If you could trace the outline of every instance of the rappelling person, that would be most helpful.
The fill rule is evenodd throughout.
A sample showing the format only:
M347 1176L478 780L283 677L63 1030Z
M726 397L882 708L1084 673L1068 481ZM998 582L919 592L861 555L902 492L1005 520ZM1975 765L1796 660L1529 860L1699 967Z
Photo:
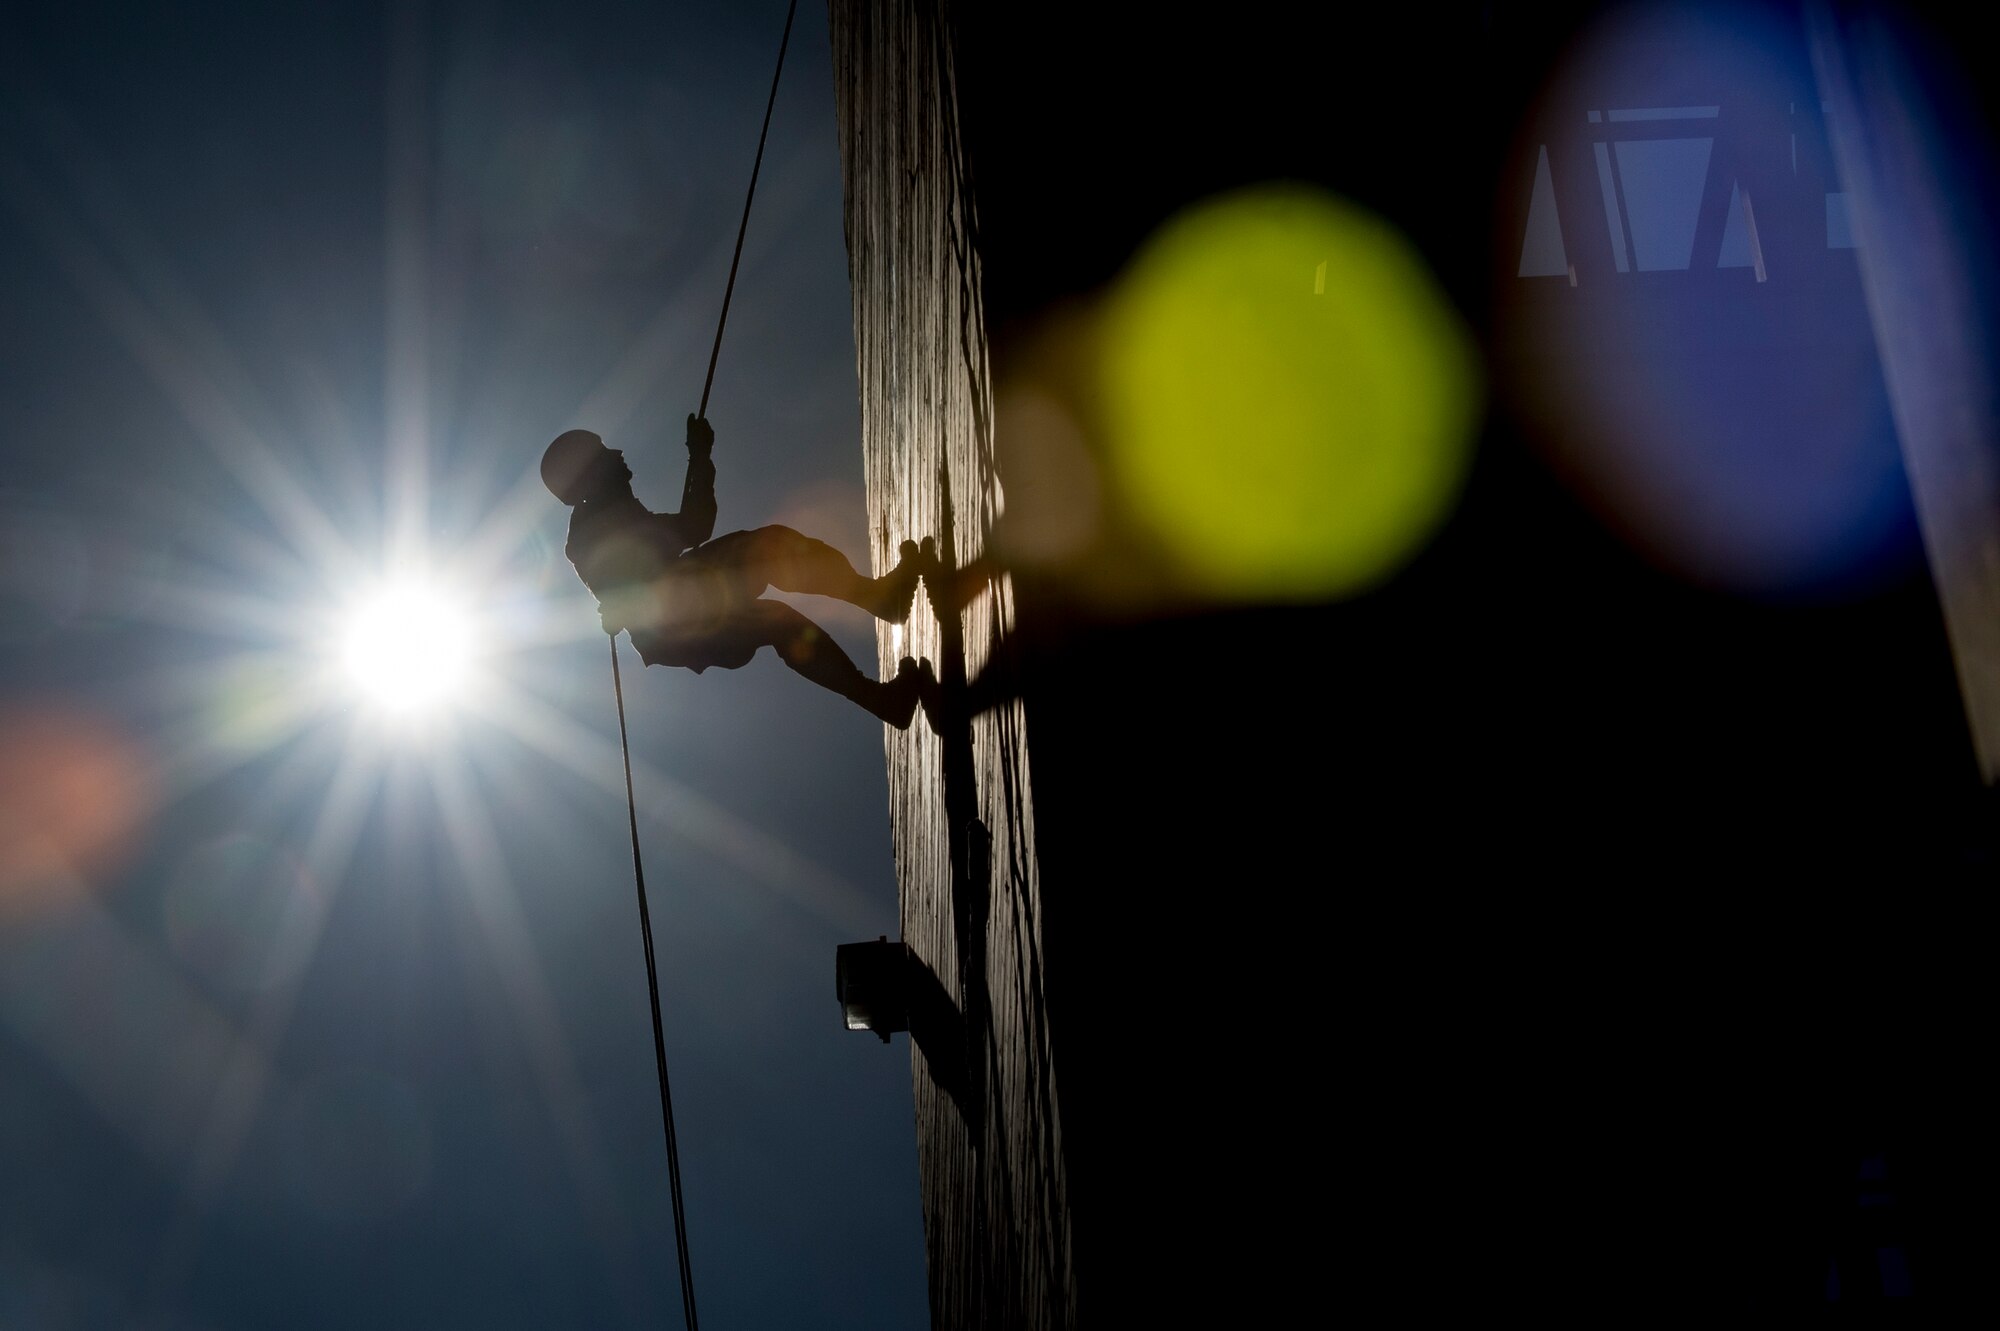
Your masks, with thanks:
M919 705L935 720L939 687L929 662L903 658L894 680L871 680L824 630L790 604L761 596L768 589L834 597L894 624L908 619L918 579L937 562L933 542L902 542L898 566L879 578L863 577L839 550L785 526L773 525L711 538L716 518L712 427L693 413L687 419L688 462L680 512L652 513L634 496L625 457L590 430L567 430L548 446L539 465L543 484L572 511L565 553L598 602L605 632L628 631L643 663L693 669L740 668L769 644L792 670L856 703L894 727L908 728Z

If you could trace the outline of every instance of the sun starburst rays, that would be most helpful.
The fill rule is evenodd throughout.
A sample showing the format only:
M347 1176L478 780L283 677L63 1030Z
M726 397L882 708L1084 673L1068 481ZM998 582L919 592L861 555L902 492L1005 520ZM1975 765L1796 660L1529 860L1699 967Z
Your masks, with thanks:
M480 1020L524 1052L586 1218L610 1231L624 1225L550 964L529 924L541 887L509 860L507 808L556 808L579 791L612 807L625 796L597 621L559 552L558 515L531 466L540 439L516 439L518 398L453 402L459 336L448 265L434 263L419 27L393 29L379 378L347 376L325 345L273 348L206 308L79 132L48 141L34 162L0 154L0 204L20 212L77 295L160 394L160 439L145 474L118 478L135 499L123 549L94 588L109 658L98 696L117 699L144 734L160 806L199 812L167 828L193 843L257 838L287 870L264 888L292 894L224 942L241 949L211 974L198 927L183 922L180 937L89 906L180 993L199 996L207 1060L187 1133L154 1152L182 1184L181 1207L155 1258L154 1293L172 1291L196 1268L212 1214L249 1181L264 1132L311 1062L293 1029L312 1025L346 921L386 890L367 875L374 855L410 870L398 889L433 894L489 959L500 1002L486 997ZM865 893L806 854L639 758L634 764L646 832L692 848L789 909L850 937L873 934L880 911ZM641 412L667 365L695 390L711 332L694 299L665 299L563 420L613 429ZM789 188L778 184L743 260L753 270L780 247ZM719 289L729 250L721 240L670 295ZM140 1096L106 1112L121 1133L150 1112ZM577 670L606 692L571 713ZM528 383L528 365L487 367L491 382ZM759 315L745 309L738 329L754 333Z

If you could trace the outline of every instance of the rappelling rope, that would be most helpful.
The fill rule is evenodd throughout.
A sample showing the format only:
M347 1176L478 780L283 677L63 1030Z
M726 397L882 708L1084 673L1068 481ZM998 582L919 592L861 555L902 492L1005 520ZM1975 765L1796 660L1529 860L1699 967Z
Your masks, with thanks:
M659 994L659 983L637 822L636 804L616 634L608 637L628 805L628 814L635 882L645 956L664 1133L669 1169L670 1192L685 1324L689 1331L697 1331L698 1325L688 1248L679 1159L673 1115ZM798 0L791 0L750 180L698 413L704 419L741 254L755 189Z
M644 947L665 1141L669 1168L670 1193L685 1321L689 1331L696 1331L697 1321L691 1270L688 1254L679 1162L659 997L659 983L636 819L636 805L616 637L612 636L609 641L626 788L635 882Z
M718 357L730 302L744 241L756 184L794 16L798 0L791 0L757 151L754 161L723 303L700 404L697 414L704 417Z

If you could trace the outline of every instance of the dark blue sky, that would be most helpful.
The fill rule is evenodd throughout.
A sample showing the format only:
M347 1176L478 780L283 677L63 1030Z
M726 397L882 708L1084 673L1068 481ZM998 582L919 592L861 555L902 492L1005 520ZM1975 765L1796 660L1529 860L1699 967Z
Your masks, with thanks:
M540 449L560 429L585 425L627 451L641 497L667 508L679 499L682 419L697 403L784 8L707 3L522 6L13 5L0 33L0 721L7 750L0 848L0 1326L26 1327L662 1326L678 1318L670 1218L606 658L591 602L560 556L565 513L533 480ZM898 932L879 723L762 657L740 672L641 671L627 649L626 675L700 1308L714 1326L919 1326L927 1321L907 1050L842 1032L831 983L836 943ZM798 16L709 415L717 427L721 530L786 520L867 560L838 156L823 6ZM413 562L449 577L483 626L477 701L427 726L388 723L321 677L346 602ZM870 668L868 625L832 615L822 621Z

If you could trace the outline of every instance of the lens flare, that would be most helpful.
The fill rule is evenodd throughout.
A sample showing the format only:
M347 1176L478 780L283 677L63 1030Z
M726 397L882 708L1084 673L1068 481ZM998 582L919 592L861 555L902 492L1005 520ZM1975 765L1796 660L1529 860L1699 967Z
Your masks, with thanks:
M54 701L0 708L0 853L0 922L63 906L81 896L88 883L117 869L146 823L154 802L147 759L129 737L107 717Z
M1784 601L1840 601L1896 581L1922 560L1915 516L1846 212L1848 195L1831 149L1832 120L1801 63L1797 20L1751 6L1653 4L1615 7L1582 34L1520 128L1510 181L1497 200L1509 219L1494 296L1495 345L1506 348L1513 410L1558 477L1613 531L1651 562L1678 578L1732 595Z
M1388 576L1422 546L1447 514L1469 467L1478 378L1469 341L1415 249L1391 225L1330 194L1300 185L1273 184L1210 200L1178 216L1153 237L1121 280L1105 320L1103 374L1114 485L1192 577L1216 594L1251 599L1308 599L1356 592Z

